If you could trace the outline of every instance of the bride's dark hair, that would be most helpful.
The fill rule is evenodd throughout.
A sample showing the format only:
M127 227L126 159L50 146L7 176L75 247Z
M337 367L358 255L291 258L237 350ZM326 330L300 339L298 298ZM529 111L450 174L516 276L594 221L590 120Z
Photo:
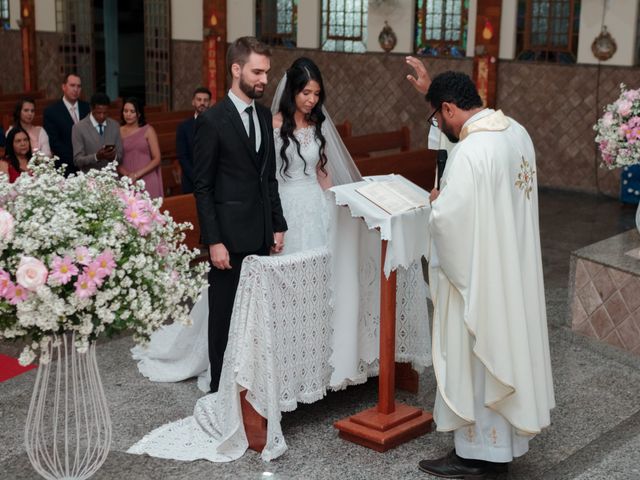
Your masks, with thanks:
M326 173L325 167L327 162L325 151L326 140L321 131L325 116L321 110L325 99L325 91L321 74L317 66L311 59L304 57L299 57L287 71L287 79L279 105L279 111L282 116L282 125L279 132L283 142L280 153L283 162L281 173L286 174L290 163L286 155L286 151L292 140L295 144L298 153L304 162L306 175L306 161L302 155L300 144L294 134L296 126L294 115L296 111L295 97L303 90L309 81L313 80L317 82L320 87L319 100L307 117L308 122L315 126L315 138L320 139L320 158L319 167L322 172Z

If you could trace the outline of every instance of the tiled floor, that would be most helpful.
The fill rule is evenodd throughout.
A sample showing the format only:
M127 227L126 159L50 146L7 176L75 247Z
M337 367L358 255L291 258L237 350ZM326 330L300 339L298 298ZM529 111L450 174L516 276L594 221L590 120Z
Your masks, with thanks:
M640 357L576 334L570 330L568 304L569 253L574 250L632 228L635 209L623 209L613 200L584 195L544 191L540 197L541 231L553 368L557 405L552 414L552 425L532 441L529 453L512 463L508 479L639 479L640 473ZM265 463L253 451L231 464L213 464L205 461L179 462L125 454L126 449L148 431L166 422L191 415L194 403L201 394L193 381L170 384L151 383L139 375L128 351L133 342L126 337L99 345L99 362L112 413L114 434L111 454L94 479L346 479L424 479L431 478L417 470L417 462L422 458L438 456L448 451L453 443L449 434L431 433L381 455L339 439L332 425L334 421L373 405L376 398L376 381L330 394L324 399L283 415L282 427L290 450L276 461ZM0 385L0 478L10 480L38 478L30 466L22 442L22 432L35 373L29 372ZM432 370L421 375L418 395L399 393L398 398L407 403L432 408L435 382ZM0 352L8 347L0 344Z

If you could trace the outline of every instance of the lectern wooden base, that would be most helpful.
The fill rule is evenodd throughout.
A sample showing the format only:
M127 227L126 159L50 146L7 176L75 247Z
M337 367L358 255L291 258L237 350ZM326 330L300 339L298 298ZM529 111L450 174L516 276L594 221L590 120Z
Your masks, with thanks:
M432 415L417 408L402 404L396 402L394 411L389 414L380 413L377 406L337 422L333 425L339 430L339 436L345 439L380 452L384 452L414 438L430 432L433 419Z

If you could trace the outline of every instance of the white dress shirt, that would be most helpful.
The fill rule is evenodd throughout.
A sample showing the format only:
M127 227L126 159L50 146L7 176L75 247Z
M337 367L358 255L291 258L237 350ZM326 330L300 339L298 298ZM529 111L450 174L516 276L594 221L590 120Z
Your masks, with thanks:
M228 92L229 97L238 111L244 125L248 137L250 131L249 116L245 110L249 106L253 106L253 112L252 114L255 127L256 141L255 150L258 151L261 144L261 130L254 100L249 104L246 103L237 96L230 90Z
M80 113L78 108L78 104L77 100L74 104L71 104L63 95L62 99L64 104L69 112L70 115L73 120L74 118L74 123L77 123L80 119Z

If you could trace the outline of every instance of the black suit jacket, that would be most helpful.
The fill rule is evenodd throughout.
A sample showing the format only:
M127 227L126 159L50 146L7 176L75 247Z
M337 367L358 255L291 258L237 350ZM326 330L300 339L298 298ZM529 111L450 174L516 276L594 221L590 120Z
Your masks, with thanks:
M56 166L63 164L67 166L64 174L68 175L77 171L76 167L73 160L73 149L71 136L72 128L74 124L73 120L62 99L52 104L44 110L43 121L43 126L49 137L49 141L52 153L59 157ZM88 103L84 101L78 100L78 112L80 121L90 113L90 107Z
M194 192L194 177L193 154L193 149L195 130L195 117L192 117L179 124L176 134L176 150L178 160L181 166L182 174L181 182L183 194Z
M202 242L207 245L223 243L230 253L255 252L263 246L273 244L273 232L286 232L287 226L282 211L276 176L275 153L271 112L265 107L255 102L264 153L262 163L256 162L255 148L251 146L239 113L229 97L223 99L196 119L194 145L194 166L195 192Z

